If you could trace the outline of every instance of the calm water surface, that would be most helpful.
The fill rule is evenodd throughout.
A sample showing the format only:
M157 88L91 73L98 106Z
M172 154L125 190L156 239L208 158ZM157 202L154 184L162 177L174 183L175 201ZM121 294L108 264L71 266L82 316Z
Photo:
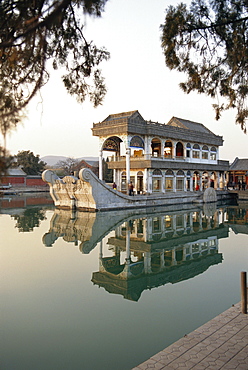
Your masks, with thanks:
M47 205L26 205L36 203L26 202L19 206L9 199L7 203L2 201L0 218L1 252L1 334L2 370L47 369L128 370L142 362L240 300L240 272L248 269L248 206L229 206L202 208L146 210L136 214L125 212L109 213L72 213L68 211L58 211Z

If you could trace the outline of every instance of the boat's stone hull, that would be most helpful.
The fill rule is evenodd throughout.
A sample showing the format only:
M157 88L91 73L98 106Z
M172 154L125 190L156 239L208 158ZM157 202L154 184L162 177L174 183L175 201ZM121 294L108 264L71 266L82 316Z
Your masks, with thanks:
M42 175L43 180L49 184L50 188L50 193L54 201L55 206L59 208L72 209L74 208L91 211L100 211L118 209L129 209L153 207L169 205L173 204L200 203L216 202L218 200L227 200L231 199L232 195L226 191L218 191L208 188L203 195L203 192L178 192L162 193L141 195L129 196L113 189L98 178L93 172L85 168L80 170L78 178L71 176L67 176L61 179L50 170L44 171Z

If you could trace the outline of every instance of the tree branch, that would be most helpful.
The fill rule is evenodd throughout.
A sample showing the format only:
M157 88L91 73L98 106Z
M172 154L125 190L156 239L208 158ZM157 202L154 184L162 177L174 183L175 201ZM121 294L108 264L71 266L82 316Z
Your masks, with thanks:
M186 31L190 32L196 30L201 30L212 29L217 27L221 27L227 25L235 24L236 23L248 21L248 16L243 18L242 18L231 21L222 22L218 23L211 23L210 25L202 26L196 26L198 25L193 26L190 24L186 23L186 26L188 26L188 28L186 28L182 31L184 32Z
M5 48L14 46L15 41L26 36L36 30L47 26L52 23L52 22L61 11L65 9L70 5L71 1L72 0L63 0L53 11L53 12L48 15L45 19L39 22L35 22L38 20L39 16L32 18L32 23L29 24L31 24L26 31L16 36L11 38L11 40L0 43L0 48Z

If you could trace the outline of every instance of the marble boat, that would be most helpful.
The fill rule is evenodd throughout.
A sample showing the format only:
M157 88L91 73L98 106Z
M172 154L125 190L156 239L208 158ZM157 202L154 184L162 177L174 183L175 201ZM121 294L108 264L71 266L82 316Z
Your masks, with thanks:
M43 173L43 178L50 186L50 192L56 207L97 211L102 210L145 208L171 204L198 203L209 203L233 197L225 190L228 179L229 161L219 160L219 147L223 145L223 138L213 133L206 127L200 123L174 117L166 124L145 120L137 110L115 114L111 114L101 122L93 124L92 134L99 137L99 178L87 168L80 169L78 176L67 176L62 179L58 178L52 171L48 170ZM112 173L116 190L104 182L103 152L111 152L108 162L108 168ZM129 186L135 189L135 196L129 196Z

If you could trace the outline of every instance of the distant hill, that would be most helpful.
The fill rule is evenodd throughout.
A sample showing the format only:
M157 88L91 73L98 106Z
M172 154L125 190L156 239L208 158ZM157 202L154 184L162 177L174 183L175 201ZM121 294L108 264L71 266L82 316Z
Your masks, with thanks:
M47 165L52 167L56 165L59 161L63 161L70 157L62 156L49 155L47 156L41 157L40 159L46 163L47 163ZM98 157L82 157L78 158L74 158L80 161L83 160L90 164L93 162L98 162Z

